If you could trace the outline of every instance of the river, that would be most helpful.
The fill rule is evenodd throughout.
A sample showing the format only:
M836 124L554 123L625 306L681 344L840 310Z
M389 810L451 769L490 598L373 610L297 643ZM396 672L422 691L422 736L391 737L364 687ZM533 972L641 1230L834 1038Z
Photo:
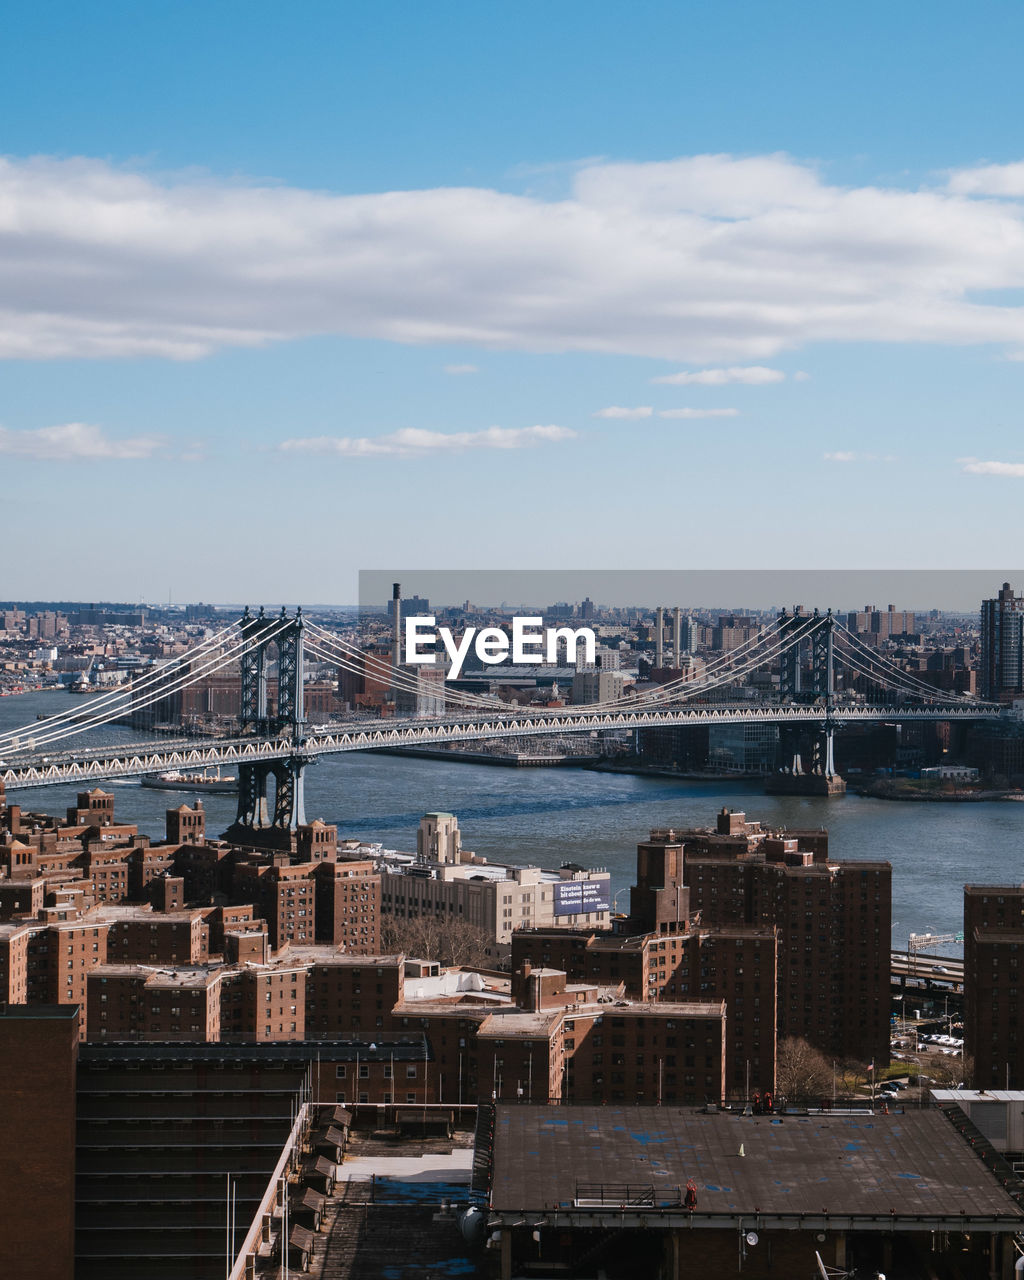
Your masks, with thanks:
M551 866L570 861L611 871L613 893L632 883L636 845L652 827L711 826L723 804L773 826L829 829L831 856L840 859L887 859L893 863L893 946L905 948L909 932L951 933L961 929L963 883L1020 883L1024 875L1024 804L1003 802L955 803L907 803L864 798L770 797L750 782L701 782L589 772L577 769L516 769L360 753L321 758L306 774L306 816L337 823L341 835L383 842L388 848L414 849L417 824L424 811L445 810L458 815L464 846L491 860ZM116 794L116 816L156 838L162 837L165 810L191 799L186 793L158 792L127 781L101 784ZM89 700L58 692L36 692L0 699L0 732L35 721L38 712L52 713L87 706ZM11 794L24 808L53 813L75 803L76 787L47 787ZM208 831L219 835L234 817L234 797L207 793ZM116 726L81 740L107 743L139 739L142 735ZM947 944L943 951L957 956L961 949Z

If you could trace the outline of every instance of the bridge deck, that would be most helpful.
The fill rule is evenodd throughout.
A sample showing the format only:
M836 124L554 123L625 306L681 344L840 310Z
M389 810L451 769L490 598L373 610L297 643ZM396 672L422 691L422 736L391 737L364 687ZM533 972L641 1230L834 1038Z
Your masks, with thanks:
M31 737L20 748L4 747L0 765L0 778L9 789L98 781L164 770L262 762L391 747L429 745L487 739L588 732L598 730L757 723L824 726L828 715L833 729L847 724L904 721L968 720L997 717L1000 709L983 704L960 703L913 706L853 706L828 709L822 705L753 706L749 704L734 705L634 708L619 710L569 710L528 715L511 713L408 720L398 725L362 722L315 731L297 742L290 734L264 738L249 736L221 739L178 739L132 744L115 749L72 752L32 752Z

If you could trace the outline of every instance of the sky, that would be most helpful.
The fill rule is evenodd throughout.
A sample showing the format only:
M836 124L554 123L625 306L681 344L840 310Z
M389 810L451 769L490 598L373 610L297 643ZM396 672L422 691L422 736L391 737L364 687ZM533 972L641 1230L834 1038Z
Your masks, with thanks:
M6 7L0 62L0 598L354 603L360 569L967 569L1014 562L1024 528L1024 151L1019 64L1024 8L1016 3L863 3L479 1L272 4L259 0L13 3Z

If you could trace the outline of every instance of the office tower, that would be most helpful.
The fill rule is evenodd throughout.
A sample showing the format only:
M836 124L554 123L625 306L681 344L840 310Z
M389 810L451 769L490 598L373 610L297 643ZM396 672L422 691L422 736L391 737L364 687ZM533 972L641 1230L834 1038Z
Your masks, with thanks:
M1015 595L1009 583L1004 583L997 597L983 601L981 607L981 652L979 666L981 693L984 698L1008 700L1024 691L1024 597Z

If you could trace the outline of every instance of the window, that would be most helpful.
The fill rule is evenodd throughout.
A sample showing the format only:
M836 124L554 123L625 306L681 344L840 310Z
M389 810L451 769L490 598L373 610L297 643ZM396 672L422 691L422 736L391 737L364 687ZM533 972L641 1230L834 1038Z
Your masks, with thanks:
M416 1078L417 1074L417 1068L415 1064L411 1064L406 1066L406 1075L408 1079Z

